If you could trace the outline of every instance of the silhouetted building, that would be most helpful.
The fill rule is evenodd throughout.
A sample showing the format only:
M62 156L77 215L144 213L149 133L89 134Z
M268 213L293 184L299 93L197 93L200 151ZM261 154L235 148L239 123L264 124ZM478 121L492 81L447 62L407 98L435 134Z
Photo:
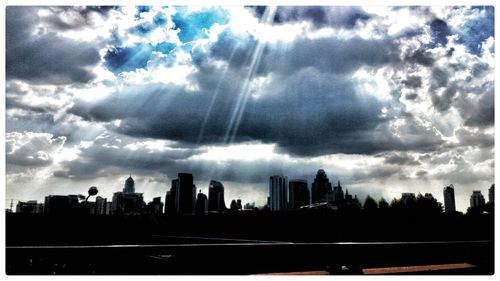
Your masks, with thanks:
M178 179L173 179L171 182L171 187L169 191L167 191L165 201L165 213L168 214L175 214L178 212L177 201L176 203L177 193Z
M230 210L234 211L238 210L238 209L237 205L236 200L233 199L230 204Z
M65 215L76 214L79 210L79 197L76 195L50 195L45 197L44 209L44 213L50 215Z
M167 192L166 200L167 206L167 212L171 213L184 214L195 214L196 194L196 187L193 183L193 178L192 174L186 173L178 173L178 178L173 180L171 189L169 193Z
M301 207L302 206L309 205L310 203L310 196L307 182L308 181L299 179L294 179L296 180L290 180L289 183L289 205L290 209L297 209Z
M118 213L123 214L140 214L143 212L145 204L143 198L143 193L131 193L117 192L113 194L112 203L112 213L114 214Z
M208 199L206 195L202 193L201 192L201 188L198 194L196 202L195 213L197 215L204 215L208 213Z
M39 203L35 200L28 200L30 201L24 202L19 201L16 206L16 213L25 213L34 214L43 213L43 204L41 203Z
M226 207L224 199L224 186L220 182L213 180L212 179L209 185L208 198L208 211L215 212L220 212L226 210Z
M488 197L489 201L487 201L491 204L494 203L494 184L492 184L488 191Z
M134 181L130 175L126 180L124 185L123 192L115 192L113 195L111 207L111 212L114 214L141 214L144 210L145 205L142 193L135 193L135 185Z
M124 193L135 193L135 183L133 179L130 174L129 178L126 179L123 190Z
M347 198L344 198L344 193L341 186L340 181L338 181L338 185L333 188L332 194L331 198L329 202L333 203L334 204L339 204L343 202L345 200L343 199L347 200ZM346 197L347 197L348 192L346 190ZM349 199L350 200L352 199L352 195Z
M161 197L155 197L150 203L149 201L146 207L147 213L157 215L161 215L163 212L163 204L161 201Z
M485 200L482 194L481 195L481 191L473 191L473 192L470 198L470 207L472 208L476 208L481 207L485 205Z
M348 189L346 189L345 198L342 198L346 201L348 201L348 202L353 200L352 195L351 196L348 192Z
M320 169L317 173L313 183L312 182L311 195L311 203L313 204L323 202L328 202L328 197L332 192L332 187L326 174L324 170Z
M256 209L255 204L253 201L252 203L248 203L244 204L243 209L246 210L254 210Z
M95 206L95 214L98 215L106 215L107 213L107 206L108 206L107 202L107 198L104 198L100 196L98 196L96 197Z
M415 201L416 199L415 193L402 193L401 200L402 202L406 204L407 203L410 201Z
M443 191L444 198L445 212L456 212L455 201L454 187L451 183L450 185L445 187Z
M80 203L80 208L81 212L79 213L90 215L95 215L96 213L96 204L95 202L91 202L85 201Z
M270 201L270 211L286 211L288 198L287 197L287 178L283 176L276 175L270 177L269 187Z
M105 215L111 215L112 206L112 202L106 202L106 206Z

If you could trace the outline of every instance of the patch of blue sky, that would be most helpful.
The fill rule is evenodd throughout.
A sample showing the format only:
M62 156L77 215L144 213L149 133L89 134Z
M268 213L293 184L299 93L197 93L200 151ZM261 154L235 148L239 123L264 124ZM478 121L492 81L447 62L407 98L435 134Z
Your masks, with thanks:
M106 67L115 74L123 72L134 71L139 68L145 68L149 60L154 49L153 45L147 44L136 44L135 46L122 48L118 47L108 50L104 58Z
M471 53L478 55L482 55L482 44L490 37L494 37L494 7L490 6L484 6L480 7L475 7L471 8L481 12L481 16L471 20L464 23L458 31L456 31L460 34L459 43L465 44Z
M150 6L137 6L136 9L136 13L134 14L134 18L136 19L140 19L141 17L141 13L148 12L152 9L151 8Z
M167 42L163 42L154 46L154 50L161 53L166 54L170 53L177 45L175 43Z
M191 12L187 12L185 7L177 7L177 13L173 15L172 19L175 24L175 28L180 30L178 34L179 38L182 42L188 42L193 41L198 39L207 38L208 36L206 31L216 23L223 24L228 23L229 19L226 13L221 9L214 8L206 10Z
M153 23L158 26L162 26L166 24L168 21L166 15L162 13L157 13L153 18Z
M123 72L134 71L140 68L145 68L154 51L163 53L164 54L168 54L177 47L175 43L163 42L155 45L138 43L132 47L118 47L108 50L104 58L106 67L115 74Z

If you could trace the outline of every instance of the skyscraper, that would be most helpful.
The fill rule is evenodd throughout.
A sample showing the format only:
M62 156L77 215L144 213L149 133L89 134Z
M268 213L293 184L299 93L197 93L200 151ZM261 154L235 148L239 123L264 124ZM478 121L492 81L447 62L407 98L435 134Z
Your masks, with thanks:
M177 191L178 179L173 179L171 182L171 187L169 191L168 190L166 194L165 205L165 213L168 214L175 214L178 212L177 201L176 202L177 195Z
M445 212L454 212L456 211L455 202L454 187L451 183L450 185L445 187L443 191L444 198Z
M292 209L297 209L301 207L302 206L309 205L310 203L310 194L309 190L307 186L307 180L296 179L294 180L290 180L289 183L289 208Z
M104 198L100 196L98 196L96 197L95 206L95 214L100 215L105 215L107 211L106 209L107 207L107 198Z
M190 214L195 214L196 194L196 187L193 183L193 178L192 174L186 173L178 173L178 178L173 180L172 181L172 185L170 190L166 196L166 213Z
M129 178L126 179L123 190L124 193L134 193L135 191L135 183L133 179L130 174Z
M275 175L270 177L269 189L270 199L270 207L269 205L271 211L286 211L287 207L287 178L279 175Z
M332 190L332 187L326 174L324 170L320 169L317 173L313 183L312 182L311 194L312 204L317 203L323 202L327 202L329 194L331 194Z
M481 195L481 191L473 191L473 192L470 198L470 207L473 208L481 207L485 205L485 200L482 194Z
M138 214L142 213L145 206L142 193L135 193L135 185L134 181L130 175L126 180L124 185L123 192L114 192L112 200L111 209L112 213L131 214Z
M226 207L224 199L224 186L220 182L213 180L212 179L209 185L208 198L208 211L220 212L226 210Z
M344 193L341 186L340 181L338 181L338 185L334 187L333 188L333 195L331 196L332 198L333 203L338 204L342 203L344 200ZM346 189L346 198L348 194L347 190ZM349 200L352 199L352 196L351 196Z

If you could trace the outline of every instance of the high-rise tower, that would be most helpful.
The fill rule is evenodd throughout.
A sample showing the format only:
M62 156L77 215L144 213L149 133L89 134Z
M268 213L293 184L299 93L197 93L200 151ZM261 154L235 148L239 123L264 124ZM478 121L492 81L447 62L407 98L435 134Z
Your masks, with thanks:
M443 191L444 198L445 212L454 212L456 211L455 202L454 187L451 183L450 185L445 187Z

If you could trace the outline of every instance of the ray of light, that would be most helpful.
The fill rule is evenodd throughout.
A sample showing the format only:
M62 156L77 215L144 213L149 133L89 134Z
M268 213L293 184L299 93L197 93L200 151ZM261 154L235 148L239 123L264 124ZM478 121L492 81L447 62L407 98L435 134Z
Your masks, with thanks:
M206 113L199 132L197 140L196 145L199 145L203 137L207 123L213 108L215 102L219 94L221 85L225 80L227 72L238 47L236 44L233 48L227 64L218 82L211 100Z
M235 108L233 110L230 121L226 130L223 143L224 142L225 144L233 142L236 135L248 100L249 94L249 87L250 82L256 71L259 65L265 45L258 39L253 53L251 57L251 62L249 66L247 74L243 82L243 86L241 88ZM266 25L271 24L274 19L276 11L276 6L267 6L263 15L261 19L261 23Z

